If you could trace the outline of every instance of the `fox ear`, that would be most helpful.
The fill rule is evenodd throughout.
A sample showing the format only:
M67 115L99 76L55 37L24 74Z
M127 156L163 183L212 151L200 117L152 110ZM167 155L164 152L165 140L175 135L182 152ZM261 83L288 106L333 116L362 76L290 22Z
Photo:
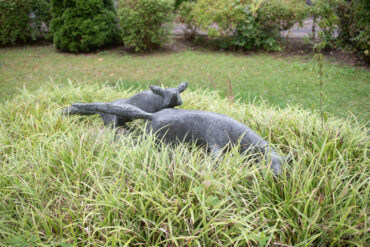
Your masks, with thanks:
M177 88L180 93L184 91L188 86L188 82L183 82L177 86Z
M164 93L165 93L164 89L161 88L157 86L152 85L151 87L150 85L150 89L153 93L161 96L164 97Z

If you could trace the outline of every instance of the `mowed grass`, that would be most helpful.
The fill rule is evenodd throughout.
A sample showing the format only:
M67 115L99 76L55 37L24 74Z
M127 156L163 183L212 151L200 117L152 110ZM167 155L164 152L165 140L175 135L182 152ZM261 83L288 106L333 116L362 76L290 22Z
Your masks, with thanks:
M26 87L33 90L51 80L57 83L66 84L69 79L86 83L95 82L110 82L114 84L121 79L123 87L128 88L132 86L146 89L149 84L161 84L165 86L174 85L182 81L189 81L191 89L214 87L222 96L227 95L227 82L231 81L233 91L235 95L248 103L261 98L267 100L268 104L284 108L290 105L299 105L308 110L319 109L320 94L318 74L310 58L297 57L283 58L267 54L241 55L224 53L195 51L169 52L158 53L150 55L133 55L119 49L90 54L84 54L76 55L56 52L52 46L32 46L4 49L0 49L0 98L10 98L17 94L17 88ZM369 98L370 86L370 74L368 70L338 65L325 61L324 98L325 111L335 116L346 118L353 114L362 122L368 122L370 118L370 102Z
M294 153L294 162L284 167L284 174L278 178L274 178L269 168L260 161L254 161L232 149L215 161L204 149L189 145L179 145L171 147L155 142L153 136L143 134L144 121L133 122L131 131L116 135L116 130L105 128L98 117L62 116L61 109L73 102L107 101L114 98L131 96L135 91L125 91L120 83L114 87L97 83L70 83L61 86L52 84L32 92L24 90L17 96L0 104L0 158L1 162L0 183L0 246L242 246L365 246L369 241L369 147L368 128L349 121L329 117L323 128L318 114L290 107L280 110L261 103L257 104L231 103L214 92L200 90L186 90L182 95L184 104L180 108L206 110L226 114L249 126L271 143L281 154Z

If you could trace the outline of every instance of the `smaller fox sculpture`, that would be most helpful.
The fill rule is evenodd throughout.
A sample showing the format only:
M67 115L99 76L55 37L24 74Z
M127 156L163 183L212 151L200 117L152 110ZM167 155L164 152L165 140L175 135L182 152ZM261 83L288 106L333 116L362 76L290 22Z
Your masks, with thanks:
M110 103L118 106L128 104L136 107L146 112L150 113L154 113L166 108L172 108L181 105L182 101L180 95L188 86L188 82L183 82L174 88L168 88L164 89L160 87L156 86L150 86L150 90L143 91L138 93L127 99L119 99L114 101ZM105 125L111 125L114 127L125 126L127 122L134 120L131 116L118 115L90 110L80 109L72 105L63 109L63 115L89 115L100 114L101 117Z

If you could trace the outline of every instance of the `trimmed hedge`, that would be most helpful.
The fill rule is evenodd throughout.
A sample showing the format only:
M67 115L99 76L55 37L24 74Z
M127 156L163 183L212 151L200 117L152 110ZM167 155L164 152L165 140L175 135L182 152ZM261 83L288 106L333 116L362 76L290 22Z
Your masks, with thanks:
M120 38L118 25L118 21L115 9L111 0L52 0L52 13L51 30L53 37L54 44L58 50L78 53L79 52L86 52L98 49L105 46L120 43Z
M119 14L120 18L120 23L122 34L122 39L126 46L135 48L135 51L144 51L148 50L151 51L157 49L167 41L169 40L170 31L173 18L174 0L121 0L120 5L120 10Z

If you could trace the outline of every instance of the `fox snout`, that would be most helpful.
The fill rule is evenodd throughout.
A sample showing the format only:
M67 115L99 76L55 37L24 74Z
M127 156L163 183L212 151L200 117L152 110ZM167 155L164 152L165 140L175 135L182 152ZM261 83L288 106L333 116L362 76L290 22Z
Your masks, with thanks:
M173 107L178 106L182 104L182 101L180 95L176 95L176 94L166 99L165 97L164 101L164 105L166 105L168 107Z

